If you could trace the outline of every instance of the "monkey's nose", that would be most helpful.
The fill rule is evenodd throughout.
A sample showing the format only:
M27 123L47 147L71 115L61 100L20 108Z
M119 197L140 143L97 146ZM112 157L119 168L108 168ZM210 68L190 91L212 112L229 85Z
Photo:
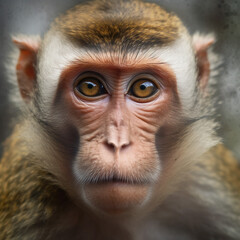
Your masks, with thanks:
M128 148L131 144L131 142L126 139L124 142L124 140L119 142L116 142L108 140L105 141L104 144L107 149L112 152L116 152L120 151L119 152L124 150Z

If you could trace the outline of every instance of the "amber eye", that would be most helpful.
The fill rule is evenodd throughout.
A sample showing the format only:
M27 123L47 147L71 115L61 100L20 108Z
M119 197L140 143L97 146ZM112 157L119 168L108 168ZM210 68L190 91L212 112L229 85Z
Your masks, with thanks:
M83 95L89 97L96 97L107 93L107 92L104 86L97 78L93 77L86 77L79 81L75 87L76 90Z
M147 79L141 79L136 81L135 81L132 86L131 86L129 91L128 94L138 98L146 98L150 97L156 93L158 89L156 85L156 84L151 81Z

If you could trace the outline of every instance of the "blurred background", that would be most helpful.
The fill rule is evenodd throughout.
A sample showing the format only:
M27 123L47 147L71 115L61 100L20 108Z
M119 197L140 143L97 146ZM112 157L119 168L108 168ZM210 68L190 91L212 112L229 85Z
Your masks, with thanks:
M240 78L240 0L210 0L206 1L194 0L156 0L150 2L155 2L159 4L167 10L174 12L181 18L191 33L198 31L202 33L207 33L214 32L218 40L214 47L214 51L218 53L224 57L223 71L218 79L217 93L219 94L222 103L218 108L219 118L221 122L222 126L219 133L223 138L224 143L231 149L240 161ZM0 0L0 70L0 144L11 133L11 120L14 116L14 109L8 101L8 97L9 87L6 83L6 77L4 64L12 47L10 34L38 34L43 35L48 28L49 23L58 15L67 9L81 2L80 0L17 0L7 0L9 1ZM2 146L0 146L0 156L2 152Z

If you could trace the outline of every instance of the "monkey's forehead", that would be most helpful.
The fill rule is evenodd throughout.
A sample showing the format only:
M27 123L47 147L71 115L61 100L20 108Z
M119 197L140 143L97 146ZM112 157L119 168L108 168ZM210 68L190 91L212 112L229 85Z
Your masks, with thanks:
M97 0L94 1L78 5L68 11L63 15L56 19L54 26L56 27L67 36L77 41L82 47L97 48L111 46L120 47L126 50L128 50L145 47L151 47L168 44L178 38L180 30L184 27L178 17L173 14L167 12L157 5L152 3L146 3L136 0L124 1L126 0Z

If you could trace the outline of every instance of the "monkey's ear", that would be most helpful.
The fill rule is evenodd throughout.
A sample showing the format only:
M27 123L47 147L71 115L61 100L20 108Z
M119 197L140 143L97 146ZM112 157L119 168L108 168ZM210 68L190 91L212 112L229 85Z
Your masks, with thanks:
M193 45L195 52L197 62L198 70L198 79L200 88L203 89L205 88L207 84L210 77L210 66L209 55L208 50L211 45L215 42L215 38L214 35L211 34L207 35L201 35L198 33L197 33L193 35Z
M40 37L33 37L21 36L19 37L13 37L12 40L14 44L18 47L19 51L19 55L16 66L16 72L18 84L21 96L22 96L23 100L27 102L30 100L33 93L36 81L36 72L35 68L36 64L38 49L39 51L40 41Z

